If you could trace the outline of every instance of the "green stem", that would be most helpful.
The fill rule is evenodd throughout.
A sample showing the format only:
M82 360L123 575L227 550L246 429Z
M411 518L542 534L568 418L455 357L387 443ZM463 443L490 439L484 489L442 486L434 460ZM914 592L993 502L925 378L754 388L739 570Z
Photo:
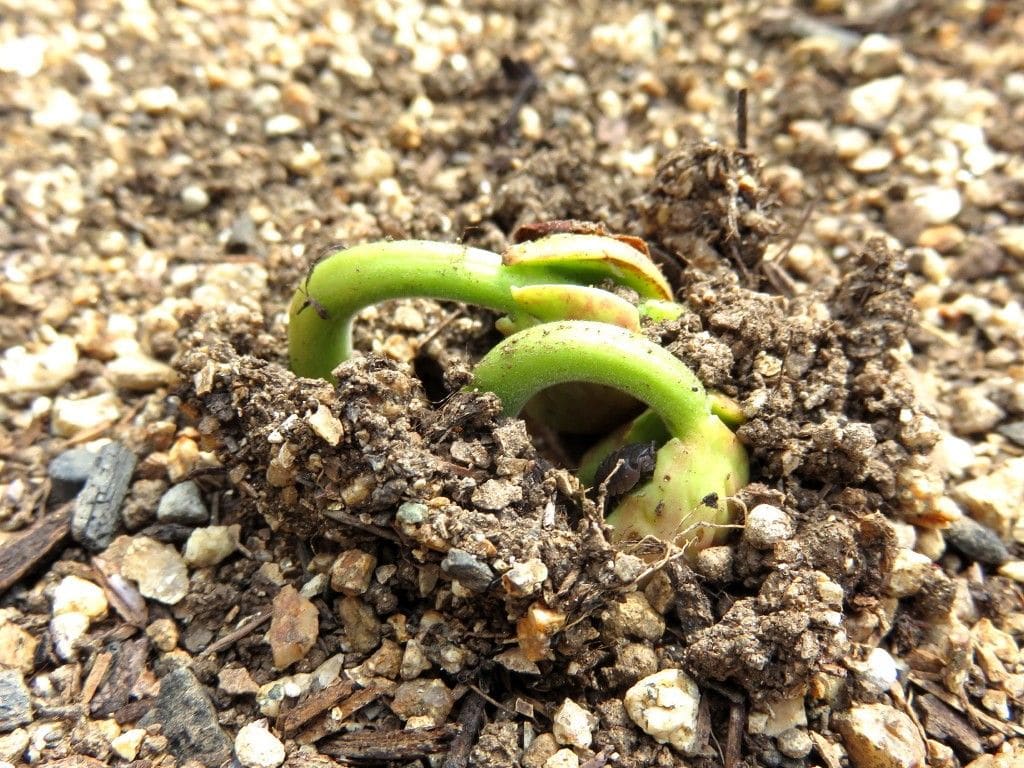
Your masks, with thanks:
M698 431L711 415L709 399L700 381L683 363L666 350L639 334L606 324L586 321L561 321L528 328L501 342L482 359L475 369L471 388L493 392L501 398L506 414L516 415L531 397L541 390L560 383L583 381L612 387L623 391L648 405L660 418L673 436L683 437Z
M301 376L329 379L332 369L350 356L352 319L363 308L388 299L413 296L466 302L513 314L517 310L511 288L539 282L562 283L569 282L546 268L513 271L503 267L499 254L458 244L411 240L374 242L353 247L337 253L316 265L306 282L294 293L289 312L289 350L292 370Z

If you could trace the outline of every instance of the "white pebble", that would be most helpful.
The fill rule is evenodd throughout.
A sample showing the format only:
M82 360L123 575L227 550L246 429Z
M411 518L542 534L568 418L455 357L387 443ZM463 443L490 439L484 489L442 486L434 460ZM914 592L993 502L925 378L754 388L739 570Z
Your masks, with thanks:
M146 733L145 729L139 728L134 728L123 733L111 740L110 744L113 751L122 759L128 761L133 761L137 756L140 749Z
M74 612L60 614L52 618L49 625L51 638L55 651L60 658L69 662L75 658L75 649L78 640L85 635L89 628L90 618L83 613Z
M564 746L575 747L583 749L589 748L593 738L592 730L597 724L597 719L593 714L581 707L571 699L566 698L558 709L554 712L552 731L557 742Z
M953 220L960 213L962 206L962 200L959 192L955 189L932 186L927 186L919 189L912 193L911 199L915 206L921 211L926 222L933 225L947 223Z
M0 71L15 74L24 78L29 78L39 73L44 64L46 51L49 44L45 37L38 35L29 35L10 39L0 45Z
M748 513L743 534L744 541L758 549L769 549L777 543L790 538L793 534L793 526L790 517L783 511L771 505L765 504L759 504Z
M265 720L244 725L239 731L234 742L236 756L241 764L247 768L276 768L283 763L286 755L282 742L267 729Z
M857 173L875 173L886 169L892 162L894 158L893 152L889 149L885 147L872 147L854 157L848 164L848 168Z
M164 85L140 89L135 95L136 101L140 108L151 114L158 114L166 111L176 106L179 99L177 91L171 86Z
M122 565L122 575L137 582L140 594L148 598L153 599L168 605L174 605L184 598L188 590L188 573L186 565L174 547L143 536L137 536L127 548Z
M551 755L543 764L543 768L579 768L580 764L578 756L570 749L563 748Z
M0 363L0 395L27 391L50 392L57 389L74 376L78 360L78 354L75 342L71 337L55 333L52 328L44 326L40 334L46 336L46 345L32 353L24 346L14 346L6 350Z
M184 210L189 213L197 213L205 209L210 204L210 197L203 187L194 184L185 187L180 193L180 197Z
M901 598L913 595L920 591L933 569L933 564L928 557L910 549L901 547L898 551L894 563L887 590L887 594L892 597Z
M876 125L888 119L896 110L905 87L905 78L899 75L872 80L852 90L848 97L848 103L853 114L853 122L869 126Z
M193 530L185 546L184 559L187 564L194 567L208 567L218 564L234 552L238 544L240 526L236 524L229 526L210 526Z
M285 136L297 133L303 129L303 125L301 119L293 115L286 113L282 113L269 118L264 125L264 132L269 137L274 137Z
M697 728L700 699L700 693L696 684L686 673L676 669L666 669L643 678L625 693L624 703L627 714L634 723L660 743L668 743L685 755L693 755L700 747Z
M121 403L113 393L103 393L95 396L74 400L59 396L54 402L50 413L51 431L56 435L63 437L70 437L115 421L120 417Z
M61 614L75 612L84 614L92 620L104 616L108 608L108 603L104 590L92 582L74 575L69 575L63 579L54 591L52 610L52 615L56 616Z

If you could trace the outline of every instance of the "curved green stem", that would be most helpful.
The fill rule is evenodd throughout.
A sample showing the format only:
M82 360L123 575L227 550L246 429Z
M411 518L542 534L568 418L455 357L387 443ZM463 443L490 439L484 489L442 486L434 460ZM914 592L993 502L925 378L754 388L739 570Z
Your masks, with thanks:
M685 436L695 431L702 422L711 416L709 399L700 381L684 364L663 348L638 334L607 324L585 321L562 321L531 327L513 335L496 346L477 365L470 388L491 391L500 396L506 414L516 415L531 397L542 389L565 382L583 381L617 388L649 405L674 436Z

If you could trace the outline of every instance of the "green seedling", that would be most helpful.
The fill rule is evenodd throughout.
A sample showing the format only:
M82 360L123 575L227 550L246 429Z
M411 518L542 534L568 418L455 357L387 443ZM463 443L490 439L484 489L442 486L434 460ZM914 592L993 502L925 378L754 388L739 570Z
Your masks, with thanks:
M637 330L644 315L660 319L683 311L670 301L671 289L654 263L642 252L623 240L599 235L560 233L510 246L503 255L457 244L422 241L374 242L339 251L315 265L292 298L289 315L289 351L292 370L299 375L332 380L331 371L350 356L353 317L362 309L383 300L402 297L421 297L460 301L481 306L506 314L497 325L506 335L540 322L570 319L587 319ZM532 413L557 431L602 432L636 413L636 402L613 392L592 388L578 388L560 393L547 393L533 405ZM639 307L596 284L609 283L631 289L640 297Z
M749 467L745 448L725 423L712 412L712 400L691 370L668 351L633 331L601 323L586 321L559 321L524 329L498 344L477 365L469 388L498 394L507 415L517 415L531 398L547 387L579 381L615 388L648 405L650 410L633 422L617 440L649 439L659 443L652 478L625 494L608 517L615 543L625 543L650 535L676 544L690 555L723 539L732 521L727 500L749 481Z

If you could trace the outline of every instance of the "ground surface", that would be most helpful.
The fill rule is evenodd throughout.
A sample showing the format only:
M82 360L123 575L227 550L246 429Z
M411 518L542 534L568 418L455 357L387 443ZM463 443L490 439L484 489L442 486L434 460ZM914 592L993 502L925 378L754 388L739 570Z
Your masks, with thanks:
M0 236L4 274L0 289L0 760L38 764L219 765L235 756L244 766L361 764L466 766L695 765L1010 766L1023 755L1024 519L1024 193L1024 14L1013 2L840 2L798 3L544 3L378 4L0 3ZM692 568L654 547L617 551L608 544L595 504L566 469L580 447L501 415L493 396L451 394L496 337L489 313L418 299L367 311L337 388L286 371L286 302L312 262L331 244L420 236L501 250L520 224L572 217L645 238L690 312L680 321L644 329L744 408L754 479L735 504L751 513L746 530ZM698 713L691 746L660 745L627 715L626 690L652 673L677 668L691 676L700 693L674 691ZM735 92L749 88L746 130L738 126Z

